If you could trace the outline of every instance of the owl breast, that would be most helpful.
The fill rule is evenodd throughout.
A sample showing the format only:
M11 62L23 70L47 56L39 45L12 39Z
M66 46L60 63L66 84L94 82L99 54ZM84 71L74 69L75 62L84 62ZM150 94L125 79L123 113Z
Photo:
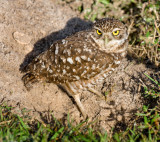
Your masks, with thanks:
M105 80L115 69L116 68L118 67L120 63L122 58L123 58L124 54L112 54L112 56L114 60L114 62L108 64L108 66L104 66L106 67L102 69L100 73L93 77L88 80L82 81L77 81L73 83L70 84L74 87L75 90L79 90L80 93L83 90L87 90L88 88L92 88L98 84L102 84Z

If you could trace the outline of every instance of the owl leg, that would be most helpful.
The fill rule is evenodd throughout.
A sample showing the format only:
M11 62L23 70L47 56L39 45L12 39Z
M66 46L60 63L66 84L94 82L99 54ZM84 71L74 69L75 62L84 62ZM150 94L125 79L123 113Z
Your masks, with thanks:
M101 97L102 99L103 95L104 94L102 94L96 90L92 88L88 88L88 92L89 91L93 93L99 97Z
M73 95L73 97L78 107L84 118L88 118L87 117L83 104L81 103L79 94L75 95Z
M71 96L72 96L77 105L78 108L82 114L85 119L87 118L87 115L83 105L80 100L80 93L75 90L74 87L75 87L73 83L66 83L66 84L62 86L69 94Z

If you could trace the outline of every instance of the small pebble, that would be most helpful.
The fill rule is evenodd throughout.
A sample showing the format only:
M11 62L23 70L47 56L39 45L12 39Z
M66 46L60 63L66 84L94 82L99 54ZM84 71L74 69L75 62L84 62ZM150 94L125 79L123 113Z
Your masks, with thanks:
M118 121L122 121L122 116L120 115L118 115L117 118Z
M17 31L13 33L13 37L15 41L16 40L18 43L23 44L29 44L31 41L31 37L30 37L27 35L23 33L17 32Z

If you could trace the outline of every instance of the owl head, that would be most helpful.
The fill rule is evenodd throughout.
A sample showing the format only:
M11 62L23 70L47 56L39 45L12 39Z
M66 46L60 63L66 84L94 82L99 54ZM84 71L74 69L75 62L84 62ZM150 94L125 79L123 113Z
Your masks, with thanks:
M127 26L122 23L121 21L114 19L109 18L106 18L98 20L93 24L92 34L92 37L102 50L108 53L120 53L125 52L128 44L128 31Z

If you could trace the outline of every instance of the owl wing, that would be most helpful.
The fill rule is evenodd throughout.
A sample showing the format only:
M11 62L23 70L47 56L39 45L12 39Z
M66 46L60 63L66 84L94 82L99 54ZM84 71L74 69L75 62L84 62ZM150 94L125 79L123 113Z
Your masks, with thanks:
M48 50L42 53L33 60L27 67L29 71L40 78L44 78L46 81L51 82L58 83L56 84L75 81L82 80L87 80L95 76L107 68L112 61L110 55L103 52L98 49L98 45L94 42L92 38L87 38L83 35L82 37L81 33L77 33L79 34L74 35L74 37L69 37L64 39L60 41L55 42Z

